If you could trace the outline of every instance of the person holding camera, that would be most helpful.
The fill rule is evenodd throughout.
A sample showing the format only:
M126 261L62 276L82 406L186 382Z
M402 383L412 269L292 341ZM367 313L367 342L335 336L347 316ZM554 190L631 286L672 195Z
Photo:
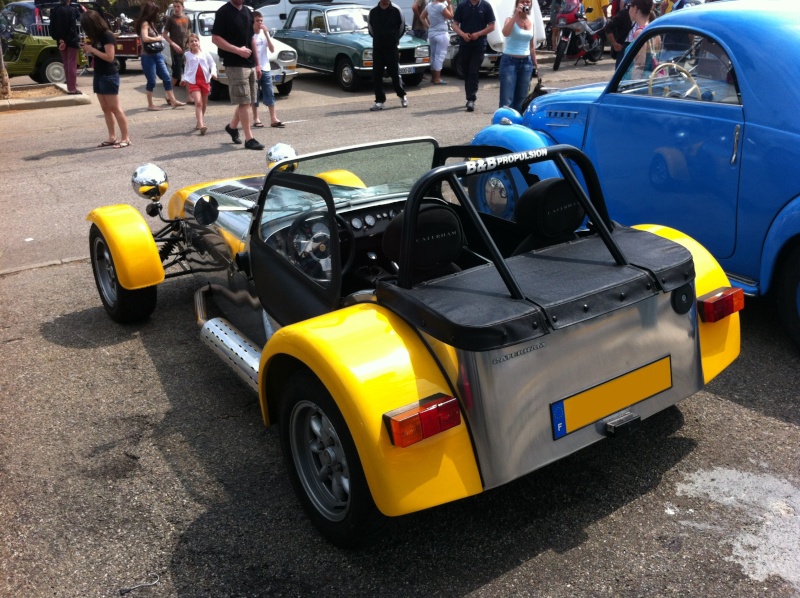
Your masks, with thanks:
M531 78L538 76L538 69L535 51L534 30L533 23L530 17L531 5L531 0L516 0L514 11L513 15L505 20L502 30L505 40L504 50L500 60L499 72L500 86L500 107L510 107L520 112L522 104L528 93Z

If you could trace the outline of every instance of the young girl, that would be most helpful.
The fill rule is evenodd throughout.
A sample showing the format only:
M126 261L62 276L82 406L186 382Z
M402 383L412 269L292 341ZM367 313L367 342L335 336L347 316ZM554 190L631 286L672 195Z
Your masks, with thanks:
M186 85L190 95L194 100L197 123L195 128L204 136L208 128L204 123L204 116L207 106L211 79L217 80L217 72L215 62L212 56L201 49L199 36L192 32L188 38L189 51L185 55L185 65L181 85Z
M119 101L120 78L115 56L115 39L105 19L97 11L89 10L82 14L80 20L83 31L91 43L84 43L82 48L86 56L94 59L94 69L93 90L97 97L103 112L108 132L107 139L101 143L98 147L124 148L129 146L131 142L128 133L128 123ZM115 125L119 125L120 137L116 138Z

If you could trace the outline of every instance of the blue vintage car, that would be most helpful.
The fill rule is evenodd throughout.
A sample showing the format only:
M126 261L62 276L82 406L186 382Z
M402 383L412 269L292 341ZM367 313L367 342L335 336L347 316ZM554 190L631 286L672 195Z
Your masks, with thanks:
M318 71L334 73L339 86L346 91L357 91L363 78L371 78L373 64L372 51L373 43L367 27L370 8L361 5L328 3L310 4L304 3L293 8L283 27L276 32L274 37L294 48L298 54L298 65ZM401 74L406 85L418 86L430 64L430 47L427 42L407 34L402 37L398 48Z
M701 5L668 14L649 25L633 45L609 83L568 89L534 99L523 115L503 108L494 115L494 124L478 133L473 143L498 146L513 151L566 143L581 148L596 166L611 217L624 224L643 221L671 226L689 233L711 251L734 283L751 296L772 295L789 336L800 347L800 178L796 175L800 157L800 87L793 78L800 60L797 32L800 28L800 8L797 3L780 0L741 0ZM512 219L516 200L529 183L492 174L474 189L479 208ZM531 174L543 179L558 173L541 170Z

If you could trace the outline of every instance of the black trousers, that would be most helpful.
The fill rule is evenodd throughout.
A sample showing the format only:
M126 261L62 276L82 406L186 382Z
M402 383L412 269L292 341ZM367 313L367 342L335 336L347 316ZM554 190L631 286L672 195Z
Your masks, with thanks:
M481 44L476 46L468 45L460 45L459 49L458 60L462 61L462 67L465 74L465 89L467 101L475 101L477 96L479 77L479 71L484 59L485 49L485 45Z
M403 98L406 94L402 80L399 74L399 66L398 51L396 47L395 48L383 49L373 48L373 75L375 98L377 103L383 103L387 100L383 87L383 74L385 68L391 78L394 90L398 97Z

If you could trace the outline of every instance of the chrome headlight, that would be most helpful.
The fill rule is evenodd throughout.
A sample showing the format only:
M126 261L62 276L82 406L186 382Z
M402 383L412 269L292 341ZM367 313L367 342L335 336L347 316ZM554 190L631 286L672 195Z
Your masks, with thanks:
M296 51L289 50L285 50L278 53L278 60L282 62L291 62L296 61L297 57Z
M414 53L415 58L430 57L430 48L427 44L422 46L417 46L415 49L415 55Z
M134 191L142 198L152 201L158 201L166 192L168 188L168 177L164 170L153 164L150 163L139 166L134 172L131 180Z
M365 62L369 61L370 62L374 61L373 60L373 51L370 47L370 49L365 49L362 54L362 60Z

